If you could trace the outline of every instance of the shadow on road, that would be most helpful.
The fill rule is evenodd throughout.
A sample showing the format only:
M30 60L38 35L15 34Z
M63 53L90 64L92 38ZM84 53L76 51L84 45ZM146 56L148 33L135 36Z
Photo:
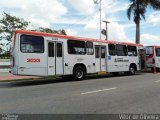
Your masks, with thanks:
M41 85L48 84L57 83L72 82L78 82L78 81L71 78L69 79L64 79L60 77L51 79L35 80L30 80L16 81L10 82L0 83L0 88L8 88L17 87L32 86ZM114 77L112 78L118 77L122 77L129 76L131 75L120 74L115 76L115 75L110 74L108 75L90 75L86 76L86 77L83 81L89 80L102 79L110 78ZM137 74L133 76L142 75L145 73L137 73Z

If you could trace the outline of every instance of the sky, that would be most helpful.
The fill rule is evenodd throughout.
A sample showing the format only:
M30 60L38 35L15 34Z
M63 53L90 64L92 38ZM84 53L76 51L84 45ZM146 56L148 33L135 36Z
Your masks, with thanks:
M99 8L100 4L96 4L94 4L93 0L0 0L0 19L4 11L10 14L24 19L31 22L28 29L34 29L40 27L47 27L53 29L65 29L68 35L84 37L91 38L100 38L100 13ZM120 41L135 42L135 30L136 26L132 19L129 21L126 14L126 11L129 5L129 0L102 0L102 9L101 14L102 20L106 20L110 22L108 25L108 40ZM155 11L148 7L146 14L146 20L141 20L141 43L145 45L160 45L160 11ZM105 29L105 24L106 23L102 22L102 29ZM106 39L104 35L102 35L102 39ZM97 0L99 3L101 0Z

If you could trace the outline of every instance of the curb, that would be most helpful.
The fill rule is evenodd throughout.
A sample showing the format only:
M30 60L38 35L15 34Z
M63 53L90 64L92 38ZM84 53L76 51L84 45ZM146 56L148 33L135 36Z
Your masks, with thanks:
M59 78L58 76L51 76L47 77L42 77L32 78L28 78L16 79L2 80L0 80L0 84L1 83L7 82L5 83L10 82L21 82L34 81L40 81L51 80Z

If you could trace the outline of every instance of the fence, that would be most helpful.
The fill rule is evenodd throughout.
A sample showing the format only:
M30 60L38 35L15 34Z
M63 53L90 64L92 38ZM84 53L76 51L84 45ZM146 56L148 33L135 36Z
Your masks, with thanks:
M0 72L9 72L10 66L10 59L0 59Z

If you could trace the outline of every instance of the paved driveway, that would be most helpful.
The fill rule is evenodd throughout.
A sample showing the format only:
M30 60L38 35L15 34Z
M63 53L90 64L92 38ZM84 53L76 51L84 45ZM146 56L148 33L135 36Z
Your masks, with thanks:
M8 72L0 72L0 80L11 80L20 79L33 78L37 78L39 77L31 76L19 76L13 75Z

